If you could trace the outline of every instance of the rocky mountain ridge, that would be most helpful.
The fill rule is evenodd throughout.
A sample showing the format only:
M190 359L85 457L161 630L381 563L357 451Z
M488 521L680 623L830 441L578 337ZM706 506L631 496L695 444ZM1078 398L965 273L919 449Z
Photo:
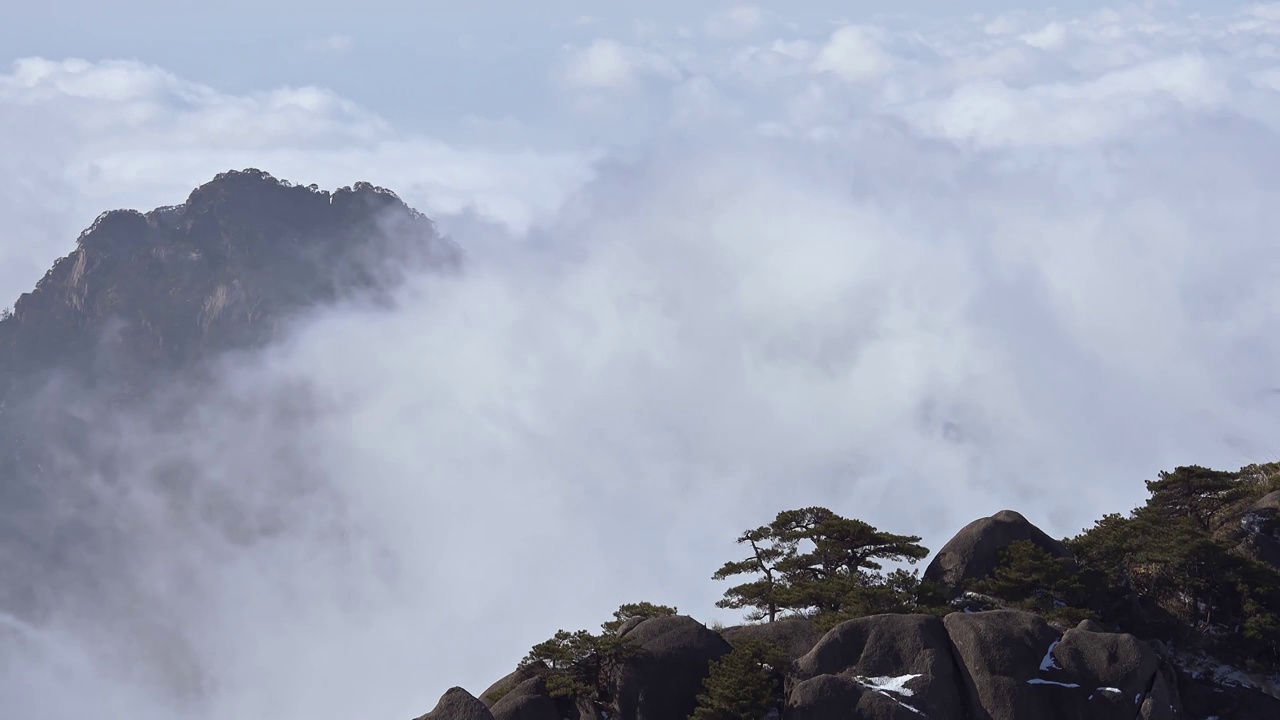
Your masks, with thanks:
M192 191L184 203L148 211L114 210L103 213L77 238L75 250L55 262L31 292L22 294L0 323L0 399L53 368L76 371L94 383L148 384L154 372L189 367L220 352L259 346L276 336L289 313L333 300L345 294L388 287L408 265L456 268L462 258L458 248L440 235L431 221L388 190L362 182L330 192L311 186L296 186L256 169L223 173Z
M634 645L635 652L606 673L604 699L558 696L547 688L548 666L526 663L476 696L459 687L449 690L422 720L677 720L690 717L781 718L787 720L1175 720L1257 720L1280 717L1280 669L1251 673L1223 663L1201 650L1138 636L1087 618L1073 625L1008 605L1001 599L963 589L998 573L1004 552L1020 541L1040 545L1050 556L1076 562L1070 549L1015 512L1007 510L968 524L934 556L923 577L939 584L943 596L950 598L946 610L879 614L846 620L823 632L812 617L799 616L726 628L710 628L690 617L672 614L633 617L615 630L617 637ZM788 665L772 701L749 712L701 712L718 662L755 641L775 647ZM1243 514L1245 527L1273 521L1277 490L1252 503Z
M132 408L150 416L157 412L156 393L181 388L193 393L210 379L217 362L231 353L262 348L278 338L298 314L348 297L387 303L392 289L411 271L455 272L463 261L460 248L439 233L434 223L388 190L363 182L331 191L295 185L253 168L223 173L194 189L183 203L147 211L114 210L101 214L30 291L21 295L11 309L0 314L0 578L0 611L30 618L74 587L115 582L112 570L127 554L86 483L90 473L106 485L145 482L163 483L166 479L118 477L109 460L92 448L96 423L106 422ZM186 412L187 402L179 397L173 413Z

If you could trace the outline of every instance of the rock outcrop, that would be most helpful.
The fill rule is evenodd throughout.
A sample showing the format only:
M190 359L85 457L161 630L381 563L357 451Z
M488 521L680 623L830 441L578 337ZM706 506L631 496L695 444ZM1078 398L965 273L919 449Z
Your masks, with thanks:
M1183 716L1177 670L1160 650L1130 634L1099 631L1086 624L1062 633L1036 614L1012 609L971 613L955 612L943 618L920 614L885 614L845 621L829 631L791 666L782 717L789 720L1019 720L1030 718L1046 720L1175 720ZM645 620L631 630L641 654L619 672L610 716L622 720L666 720L688 718L712 662L730 649L725 641L690 617L674 616ZM581 710L567 711L548 696L542 680L533 676L509 691L488 710L496 720L559 720L586 716ZM452 706L471 713L483 703L454 698Z
M121 477L91 449L96 430L85 418L111 417L131 407L155 407L154 397L175 387L193 391L226 353L261 348L282 336L291 320L310 309L355 295L382 302L410 267L450 272L462 262L460 249L437 233L436 226L389 191L363 182L331 192L281 181L257 169L223 173L192 191L183 204L148 211L114 210L102 214L31 290L17 298L12 313L0 313L0 550L0 611L29 618L68 597L109 592L129 551L117 546L116 518L104 517L88 476L109 486L144 482L135 475Z
M494 720L488 708L463 688L455 687L447 691L441 698L433 710L418 718L417 720Z
M961 594L966 583L989 577L998 565L1000 550L1018 541L1030 541L1054 557L1070 557L1071 553L1061 542L1052 538L1015 511L1004 510L991 516L973 521L960 530L937 554L925 569L923 579L937 584L950 598Z
M1037 614L1019 610L1001 609L977 612L952 612L943 617L921 614L883 614L848 620L820 635L810 620L799 617L728 628L717 634L689 617L673 616L632 621L620 632L638 646L639 653L615 673L611 702L602 707L552 701L536 671L529 668L507 676L484 693L503 696L490 710L497 720L684 720L692 711L712 663L729 651L733 643L755 638L777 646L792 660L779 713L781 720L1171 720L1215 715L1222 720L1258 720L1280 716L1280 692L1266 680L1221 667L1191 665L1159 641L1148 642L1088 619L1064 631ZM954 586L990 573L1001 548L1019 540L1031 540L1060 558L1068 551L1018 514L1006 511L966 526L944 549L951 559L933 564L933 576ZM475 704L453 698L460 712L475 712Z
M953 613L944 619L963 678L970 717L994 720L1017 720L1030 717L1058 720L1134 718L1156 681L1161 662L1154 649L1132 635L1073 629L1061 635L1040 616L1022 611L999 610L980 613Z
M724 638L690 617L676 615L646 619L624 635L640 649L638 655L621 669L616 680L614 695L619 720L665 720L669 718L686 718L696 707L698 694L713 662L733 649Z
M1274 491L1264 496L1254 503L1243 515L1240 520L1240 533L1241 537L1237 550L1245 555L1267 563L1280 569L1280 491Z
M539 677L532 677L522 682L508 692L489 708L494 720L562 720L557 704L548 693L544 680Z
M778 647L793 661L808 653L823 636L811 620L801 617L782 618L772 623L750 624L725 628L719 633L733 646L744 640L755 639Z
M547 669L545 664L540 661L526 666L520 667L504 677L495 682L478 697L486 706L491 707L504 696L522 683L534 677L538 676L540 672Z
M848 700L855 697L858 711L853 717L890 718L921 713L937 720L963 720L960 676L952 657L951 645L943 622L933 615L876 615L847 621L830 630L811 651L796 662L793 671L795 686L789 691L788 716L818 719L832 717L826 708L839 706L835 699Z

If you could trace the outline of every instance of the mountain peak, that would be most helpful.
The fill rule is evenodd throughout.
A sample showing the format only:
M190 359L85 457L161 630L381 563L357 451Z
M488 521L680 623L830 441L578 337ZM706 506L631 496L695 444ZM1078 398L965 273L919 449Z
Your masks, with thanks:
M0 381L60 366L102 376L101 345L105 333L118 338L140 368L174 370L225 350L259 345L277 335L280 321L294 311L333 300L345 293L386 290L406 266L449 268L460 262L460 253L425 215L408 206L393 192L364 181L332 191L289 183L260 169L223 172L193 190L182 204L159 207L147 212L123 208L102 213L77 239L75 250L57 261L35 288L17 299L12 315L0 322Z

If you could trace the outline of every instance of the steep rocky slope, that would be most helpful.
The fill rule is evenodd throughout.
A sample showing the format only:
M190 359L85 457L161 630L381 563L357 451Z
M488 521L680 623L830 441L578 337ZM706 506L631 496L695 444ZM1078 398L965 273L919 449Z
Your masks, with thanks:
M106 482L135 482L114 477L111 465L87 454L95 433L91 423L144 404L161 388L198 386L215 362L230 352L261 348L279 336L295 314L346 297L359 296L376 303L412 268L452 272L461 262L460 249L439 234L433 223L387 190L363 182L331 192L291 184L254 169L224 173L192 191L183 204L148 211L119 210L103 213L36 285L0 316L0 578L0 610L20 615L36 614L52 596L108 566L112 543L83 484L86 467Z
M0 321L0 398L7 398L30 384L32 377L52 369L78 371L94 384L109 384L137 391L157 372L189 367L223 351L260 345L272 338L291 311L333 300L342 293L386 287L408 258L443 268L458 264L458 249L438 235L432 222L387 190L364 183L332 192L292 185L253 169L224 173L194 190L183 204L147 211L117 210L104 213L77 239L75 251L58 260L34 289L18 298L9 317Z

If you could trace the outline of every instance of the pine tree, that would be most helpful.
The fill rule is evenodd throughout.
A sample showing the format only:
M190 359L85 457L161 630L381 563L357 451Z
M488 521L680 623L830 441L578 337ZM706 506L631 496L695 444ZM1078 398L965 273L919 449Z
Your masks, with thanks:
M613 613L614 619L601 624L602 630L608 634L616 633L623 624L634 618L649 618L675 615L678 608L642 601L644 602L623 604L618 610Z
M698 705L689 720L760 720L773 708L780 708L783 698L783 680L790 663L785 653L775 646L756 639L749 639L741 642L730 652L712 664L708 677L704 680L703 691L698 697Z
M573 632L560 630L551 639L535 645L520 664L519 668L533 668L544 678L549 694L553 697L585 698L596 701L606 701L608 692L607 681L613 670L636 654L637 650L630 642L613 634L595 635L585 630Z
M1087 607L1089 599L1083 577L1071 559L1055 557L1031 541L1016 541L1000 551L998 564L992 576L972 584L974 590L1015 604L1024 608L1048 615L1061 615L1064 609L1073 607L1077 612L1068 614L1074 617Z
M721 579L744 574L756 574L758 579L728 589L718 607L753 609L747 619L774 621L781 611L832 613L848 612L863 608L884 611L910 604L913 588L905 594L898 589L908 585L902 576L883 577L881 561L904 561L913 563L929 554L916 536L897 535L881 531L864 522L839 516L825 507L811 507L780 512L772 523L744 533L737 542L751 546L752 554L745 559L725 564L712 578Z
M1145 504L1127 515L1109 514L1067 544L1087 572L1096 573L1100 580L1085 579L1091 590L1111 597L1111 604L1104 608L1103 618L1127 631L1170 637L1188 645L1208 649L1225 657L1236 656L1239 661L1280 665L1280 574L1274 566L1239 553L1237 536L1221 522L1237 515L1232 512L1271 487L1272 480L1259 468L1247 468L1232 474L1191 465L1160 473L1158 480L1146 482L1151 495Z
M1177 467L1173 472L1161 472L1157 481L1145 481L1151 496L1147 503L1147 509L1168 518L1189 518L1204 532L1212 531L1211 524L1216 513L1239 498L1248 489L1240 481L1240 473L1216 471L1198 466Z
M892 589L880 574L881 561L905 561L913 563L927 556L929 550L918 544L921 537L897 535L881 531L860 520L841 517L824 508L808 508L779 515L780 530L796 540L807 540L812 547L808 552L795 553L778 563L791 586L791 602L823 612L840 612L852 606L867 604L871 597L883 597ZM870 602L872 607L881 603Z
M770 622L774 622L779 612L786 604L787 589L778 566L780 562L794 555L798 541L779 536L772 526L766 525L743 533L736 541L740 544L748 544L753 554L743 560L728 562L711 577L717 581L744 574L760 574L760 579L732 587L725 592L725 597L716 603L717 607L737 609L751 608L748 618L752 620L766 619Z

